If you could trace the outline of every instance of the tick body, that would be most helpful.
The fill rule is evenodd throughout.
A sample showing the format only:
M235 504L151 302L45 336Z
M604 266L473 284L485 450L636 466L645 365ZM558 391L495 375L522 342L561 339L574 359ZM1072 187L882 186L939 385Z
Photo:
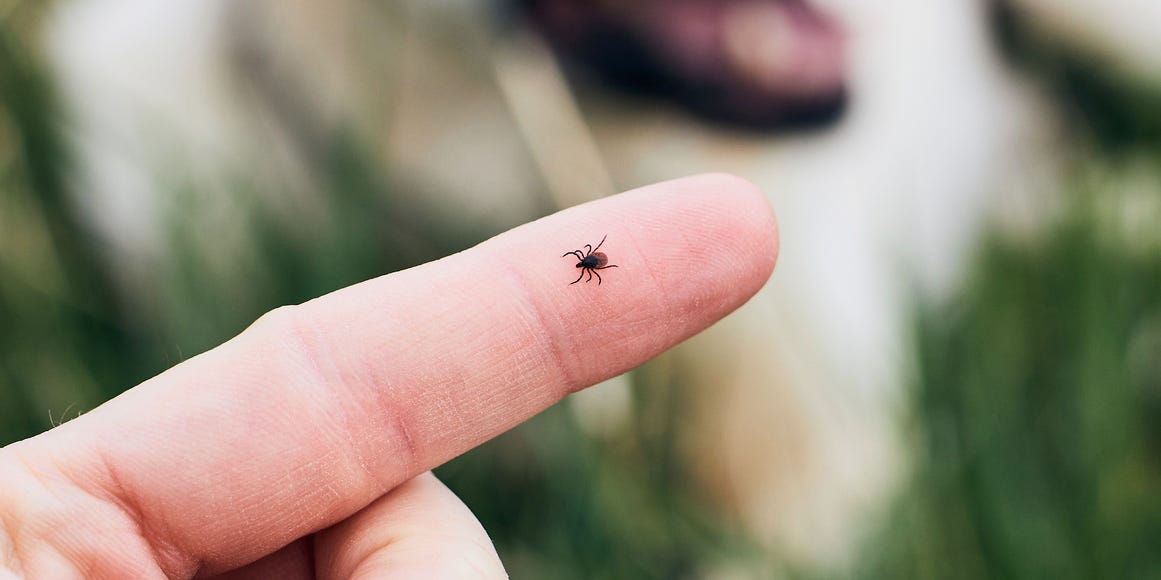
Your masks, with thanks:
M596 271L611 268L616 268L616 265L609 265L607 256L603 253L598 251L607 237L607 233L594 249L589 243L585 245L587 253L583 252L579 249L563 254L562 258L571 255L577 257L580 261L576 264L576 268L582 269L580 276L573 282L570 285L577 283L588 274L587 284L595 275L598 280L598 285L602 283L601 275Z

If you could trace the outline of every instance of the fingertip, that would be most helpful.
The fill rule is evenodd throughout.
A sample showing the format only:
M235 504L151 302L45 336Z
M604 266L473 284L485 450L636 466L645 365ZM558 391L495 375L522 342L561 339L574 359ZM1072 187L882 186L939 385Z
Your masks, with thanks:
M738 236L748 241L743 247L748 251L755 267L753 273L756 279L760 280L760 287L772 275L778 256L780 240L777 217L768 197L762 189L750 180L730 173L709 173L694 177L708 181L717 191L721 192L721 197L734 205L734 214Z
M706 173L662 183L652 187L666 188L676 193L693 196L697 199L687 203L687 211L697 213L694 220L705 243L717 246L716 260L730 260L731 264L732 282L739 285L739 295L747 299L759 290L773 274L779 251L779 231L776 215L766 193L754 183L742 177L728 173Z
M778 238L775 216L766 195L752 182L730 174L709 173L656 183L563 211L498 237L487 262L505 261L518 276L520 295L526 296L537 325L546 327L547 342L556 345L571 392L629 369L705 328L744 304L764 286L772 274L777 256ZM606 238L602 251L619 269L609 271L602 282L575 284L575 263L543 258ZM556 251L542 252L547 240Z

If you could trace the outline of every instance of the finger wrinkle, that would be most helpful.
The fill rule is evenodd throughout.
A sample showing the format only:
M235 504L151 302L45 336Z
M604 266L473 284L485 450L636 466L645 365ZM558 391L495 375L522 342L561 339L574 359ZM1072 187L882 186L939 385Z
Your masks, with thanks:
M385 440L391 442L391 450L402 455L396 459L406 466L407 474L419 473L419 451L413 423L415 419L402 411L402 407L389 382L382 377L373 375L369 384L363 384L362 375L349 380L336 363L338 359L333 349L331 338L302 306L278 308L271 313L286 310L287 328L297 358L304 359L313 376L305 382L308 388L321 388L329 385L337 387L348 396L338 404L325 404L326 408L332 408L339 414L338 423L353 459L379 496L398 485L399 481L388 481L371 467L372 463L362 450L364 445L354 439L354 423L365 419L365 413L356 412L362 408L358 395L369 389L373 392L379 419L385 420L384 428Z
M334 356L322 330L311 316L307 314L302 305L296 306L284 306L274 309L263 316L256 325L265 320L276 327L274 334L283 334L289 338L293 347L292 352L307 364L301 365L312 373L312 380L306 382L311 385L328 385L342 378L334 370ZM332 363L326 366L330 371L324 371L323 360ZM279 327L283 327L284 332L279 332Z
M378 485L378 490L381 495L420 472L418 440L415 436L414 415L405 413L401 410L405 405L401 404L396 397L390 397L381 406L383 414L387 421L388 432L394 436L390 438L401 444L394 447L404 455L399 460L406 468L403 475L390 482L384 481L382 477L371 472L367 467L366 459L358 449L357 445L352 442L361 463Z
M12 560L27 572L35 572L36 564L32 559L33 539L37 542L35 548L43 553L50 551L63 562L70 561L61 545L54 541L64 529L57 525L61 510L52 508L48 503L65 504L64 500L58 497L57 485L49 481L48 477L21 453L5 449L6 458L20 466L7 471L9 476L22 475L24 481L15 482L15 489L0 496L10 501L0 505L0 522L6 537L10 539ZM53 502L44 502L38 491L53 497ZM0 464L10 463L0 459ZM40 560L46 560L47 556L41 556Z
M113 504L120 512L126 516L146 546L157 565L171 578L183 571L197 570L201 564L192 556L179 549L172 543L166 540L167 534L156 533L148 524L138 498L124 484L117 462L112 459L105 445L95 444L93 449L97 459L96 464L104 476L105 485L97 487L107 492L104 500Z
M531 292L531 285L520 269L508 259L502 259L505 274L517 288L517 310L528 314L530 329L537 339L536 343L542 346L545 356L550 364L558 384L562 386L560 397L571 394L589 385L576 377L565 358L565 353L570 351L562 343L568 338L551 332L548 323L548 314Z
M131 576L141 578L161 577L164 573L155 554L132 520L125 524L130 515L120 502L100 497L101 484L85 485L76 479L76 472L54 468L38 454L34 462L18 452L11 452L7 458L22 467L8 471L27 480L16 485L16 493L3 495L19 499L10 506L0 505L0 524L12 545L5 548L5 558L17 562L20 569L34 577L71 577L98 578ZM112 556L105 551L105 546L122 543L120 552Z

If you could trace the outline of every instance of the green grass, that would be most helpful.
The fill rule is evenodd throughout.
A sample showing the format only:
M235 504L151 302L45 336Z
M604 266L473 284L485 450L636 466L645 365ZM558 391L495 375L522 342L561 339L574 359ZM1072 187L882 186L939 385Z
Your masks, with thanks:
M926 312L919 329L921 369L913 403L912 439L916 446L916 475L865 564L867 577L982 578L1156 578L1161 576L1161 403L1161 251L1125 247L1119 228L1100 225L1094 204L1111 201L1108 194L1078 192L1073 213L1042 242L1029 247L994 240L983 249L975 283L952 311Z

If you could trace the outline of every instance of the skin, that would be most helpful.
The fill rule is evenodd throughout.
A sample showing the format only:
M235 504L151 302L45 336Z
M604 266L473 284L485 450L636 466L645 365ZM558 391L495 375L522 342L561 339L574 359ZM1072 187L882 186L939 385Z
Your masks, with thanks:
M778 251L775 218L763 194L746 181L726 175L705 175L658 184L579 206L519 227L459 254L352 286L300 305L275 309L231 341L176 366L69 423L0 450L0 578L383 577L502 578L506 575L489 538L467 508L427 471L531 417L571 393L631 369L703 329L746 302L770 277ZM620 276L609 286L567 286L574 265L559 259L560 250L607 232L615 244L602 249L618 259ZM593 316L575 317L578 307Z

